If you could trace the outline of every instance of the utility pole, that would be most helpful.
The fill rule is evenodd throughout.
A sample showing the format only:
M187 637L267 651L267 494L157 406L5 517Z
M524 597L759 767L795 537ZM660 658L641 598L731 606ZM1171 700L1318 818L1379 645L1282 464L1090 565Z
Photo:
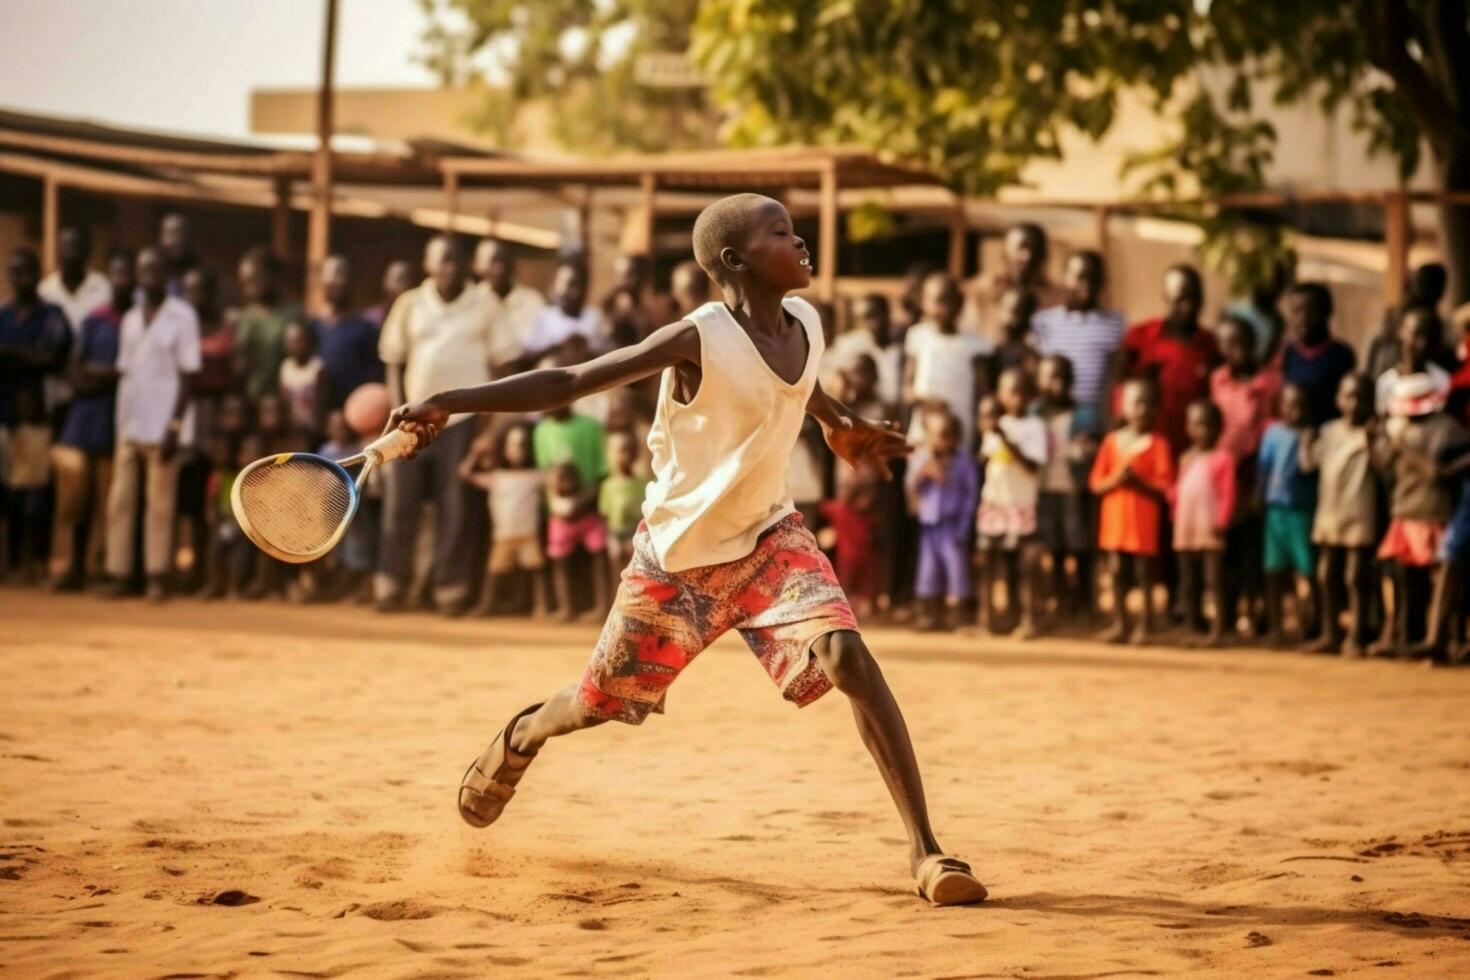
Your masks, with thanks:
M313 159L312 176L312 201L308 231L306 297L308 308L315 309L323 302L320 271L330 248L331 207L333 188L333 164L331 141L334 130L334 69L338 0L324 0L325 16L322 56L322 74L317 100L317 123L318 145Z

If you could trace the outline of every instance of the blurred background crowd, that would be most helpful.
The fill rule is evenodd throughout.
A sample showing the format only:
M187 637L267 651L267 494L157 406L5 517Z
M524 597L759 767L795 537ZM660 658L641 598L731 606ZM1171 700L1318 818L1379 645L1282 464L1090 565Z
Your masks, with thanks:
M896 302L880 291L818 306L829 337L819 370L824 387L864 415L900 420L916 449L892 483L836 462L811 421L790 461L790 489L863 616L933 629L1032 634L1103 629L1110 640L1217 644L1263 637L1329 651L1457 658L1463 654L1464 574L1470 548L1470 364L1463 311L1445 310L1446 271L1433 263L1414 268L1377 333L1357 348L1335 335L1333 289L1297 278L1285 263L1207 322L1204 277L1190 264L1167 267L1151 305L1119 311L1102 303L1110 270L1100 252L1077 248L1055 261L1043 228L1022 222L1005 232L999 266L966 282L923 262L903 270ZM60 228L53 273L25 246L8 255L10 297L0 309L0 448L5 574L11 581L163 599L172 593L372 603L377 609L603 616L629 548L649 475L645 437L659 398L658 377L539 417L457 418L425 454L380 470L346 539L330 557L303 567L269 560L245 540L229 509L232 480L243 465L268 453L310 451L345 458L382 430L390 405L547 364L570 364L632 342L713 298L705 274L687 258L659 271L646 254L620 255L608 289L590 296L586 255L563 253L544 292L523 280L512 244L438 234L417 254L367 270L332 254L319 267L321 301L307 309L289 294L281 260L263 245L246 249L233 269L203 264L189 217L167 212L153 245L96 256L85 225Z

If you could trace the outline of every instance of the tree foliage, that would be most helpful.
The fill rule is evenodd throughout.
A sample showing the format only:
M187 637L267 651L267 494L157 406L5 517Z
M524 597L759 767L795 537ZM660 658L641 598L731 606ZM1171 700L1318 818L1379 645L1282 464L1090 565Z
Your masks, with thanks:
M987 194L1018 182L1028 161L1059 157L1066 129L1097 140L1113 127L1124 92L1144 92L1155 110L1178 124L1168 143L1130 163L1145 194L1170 200L1262 189L1279 135L1255 113L1263 99L1283 104L1313 99L1327 113L1344 106L1373 149L1392 154L1406 177L1419 165L1421 136L1441 162L1466 149L1465 107L1470 104L1470 40L1464 1L1450 0L1021 0L705 0L693 34L695 59L713 81L715 97L735 110L727 135L738 144L841 141L867 145L888 156L923 163L963 192ZM1231 213L1186 208L1207 230L1207 250L1239 280L1253 279L1283 246L1280 229Z
M530 99L542 100L550 112L556 141L585 155L616 150L656 150L707 146L716 136L705 89L647 86L637 79L638 60L648 54L682 54L688 47L699 0L434 0L418 0L429 19L422 61L448 83L486 82L484 107L475 122L508 144L516 142L516 109Z

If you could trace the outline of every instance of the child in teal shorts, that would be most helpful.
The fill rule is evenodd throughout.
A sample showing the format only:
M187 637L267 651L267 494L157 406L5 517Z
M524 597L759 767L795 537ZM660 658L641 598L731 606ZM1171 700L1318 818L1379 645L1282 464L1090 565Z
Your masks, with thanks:
M1280 420L1269 425L1263 436L1258 454L1259 485L1264 507L1263 564L1266 581L1267 614L1271 641L1280 643L1286 639L1283 626L1285 594L1294 590L1294 575L1306 581L1310 591L1311 614L1299 607L1296 616L1299 631L1305 635L1308 623L1315 622L1318 607L1314 549L1311 538L1317 495L1316 474L1302 471L1301 457L1309 452L1316 432L1307 424L1307 395L1298 384L1286 384L1280 396Z

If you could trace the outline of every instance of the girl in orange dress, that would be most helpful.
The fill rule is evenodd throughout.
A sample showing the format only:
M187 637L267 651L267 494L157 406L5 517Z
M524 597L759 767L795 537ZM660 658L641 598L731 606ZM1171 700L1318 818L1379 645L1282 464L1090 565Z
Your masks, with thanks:
M1102 443L1089 476L1089 487L1100 499L1098 547L1108 555L1112 582L1114 623L1103 636L1109 642L1142 644L1149 640L1152 629L1151 599L1154 561L1159 552L1161 517L1176 474L1168 442L1154 432L1159 399L1153 383L1138 378L1125 384L1122 397L1123 427L1110 433ZM1133 584L1142 589L1144 599L1139 620L1130 636L1126 606L1128 590Z

